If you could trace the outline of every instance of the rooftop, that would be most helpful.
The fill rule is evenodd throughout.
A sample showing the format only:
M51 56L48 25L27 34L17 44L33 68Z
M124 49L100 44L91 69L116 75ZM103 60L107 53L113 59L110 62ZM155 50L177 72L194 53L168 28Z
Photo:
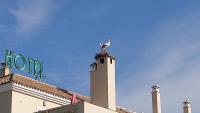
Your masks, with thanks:
M42 81L35 80L31 78L17 74L12 73L12 74L7 75L5 76L1 76L0 79L0 85L6 84L9 83L15 83L28 87L42 91L48 93L61 97L67 99L71 99L72 96L74 92L60 88L57 87L52 85L41 82ZM77 99L80 101L90 102L90 97L84 96L76 93ZM132 112L120 107L117 107L117 112L122 113L134 113Z

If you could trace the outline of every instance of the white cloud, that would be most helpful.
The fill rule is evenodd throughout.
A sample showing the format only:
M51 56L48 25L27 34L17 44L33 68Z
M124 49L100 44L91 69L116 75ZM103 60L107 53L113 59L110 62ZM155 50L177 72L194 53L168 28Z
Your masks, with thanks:
M30 33L35 30L42 26L46 22L48 21L48 16L52 8L53 2L52 0L33 0L29 1L19 1L16 8L14 9L10 9L10 11L16 18L16 30L21 33Z
M151 104L151 90L150 88L153 83L158 83L161 87L162 109L162 113L171 113L169 112L177 113L182 113L182 101L186 98L191 100L193 111L193 113L197 113L200 112L200 108L198 107L198 103L200 100L200 52L200 31L199 33L200 25L200 21L199 23L200 16L197 14L186 16L166 22L158 27L155 32L150 39L153 43L150 44L145 50L148 54L145 60L152 60L156 62L143 68L145 69L135 70L133 68L129 68L123 73L130 75L130 77L121 82L119 86L118 93L118 103L132 110L139 112L143 111L147 113L152 113ZM127 67L134 67L132 64Z

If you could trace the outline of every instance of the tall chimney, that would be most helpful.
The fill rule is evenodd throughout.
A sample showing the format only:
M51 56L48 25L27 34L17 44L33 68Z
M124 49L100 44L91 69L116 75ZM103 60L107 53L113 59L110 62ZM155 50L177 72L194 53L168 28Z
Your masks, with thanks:
M161 113L161 105L160 92L159 88L161 88L156 84L152 86L152 93L151 91L152 95L152 105L153 113Z
M183 103L183 113L192 113L191 110L191 106L190 102L186 99Z
M97 54L96 53L95 59L96 61L92 64L91 65L90 77L91 85L90 83L91 91L91 103L97 105L111 110L116 111L116 104L115 79L115 58L108 53L106 52L101 52Z

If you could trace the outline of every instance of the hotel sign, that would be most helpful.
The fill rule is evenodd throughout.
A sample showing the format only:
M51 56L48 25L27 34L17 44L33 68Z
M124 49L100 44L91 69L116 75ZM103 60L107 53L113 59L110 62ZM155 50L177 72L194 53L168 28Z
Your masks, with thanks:
M29 58L24 57L22 54L16 54L11 51L7 50L6 51L6 55L5 59L6 67L11 68L15 67L16 69L22 71L30 73L28 74L33 74L35 78L35 79L40 78L40 79L45 78L45 77L43 73L43 63L41 61L35 60L31 58L27 57Z

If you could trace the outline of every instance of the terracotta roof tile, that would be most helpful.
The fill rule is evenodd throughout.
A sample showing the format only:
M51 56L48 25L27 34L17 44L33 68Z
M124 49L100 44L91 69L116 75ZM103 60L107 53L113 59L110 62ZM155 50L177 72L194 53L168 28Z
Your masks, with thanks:
M0 77L0 85L3 84L7 83L11 83L11 82L23 85L31 88L40 90L45 92L50 93L54 95L68 99L70 99L73 93L74 92L69 91L59 88L56 87L52 85L47 84L37 80L32 79L28 77L17 74L11 74L6 76ZM83 101L89 101L89 98L85 96L80 95L78 94L77 96L78 100Z
M10 82L11 82L11 80L12 76L9 75L7 76L0 77L0 85Z
M0 77L0 85L8 83L15 83L23 85L31 88L40 90L45 92L50 93L54 95L68 99L70 99L72 95L75 92L70 91L60 88L56 87L52 85L47 84L37 80L32 79L28 77L17 74L11 74L6 76ZM83 101L90 102L90 97L84 96L76 93L77 97L79 101ZM117 112L120 113L134 113L136 112L131 112L123 108L117 107Z

